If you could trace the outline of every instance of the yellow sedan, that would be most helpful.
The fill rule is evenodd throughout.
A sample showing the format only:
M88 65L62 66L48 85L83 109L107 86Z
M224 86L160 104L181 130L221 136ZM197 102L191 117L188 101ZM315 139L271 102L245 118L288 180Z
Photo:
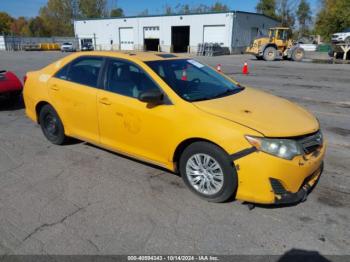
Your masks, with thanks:
M322 171L325 145L317 119L304 109L284 99L239 84L223 74L193 59L164 53L87 52L72 54L38 71L27 73L24 91L24 98L28 117L40 124L45 137L54 144L60 145L66 142L67 138L73 137L180 173L186 185L196 194L204 199L214 202L223 202L233 198L255 203L278 204L293 203L305 200L308 193L318 180Z

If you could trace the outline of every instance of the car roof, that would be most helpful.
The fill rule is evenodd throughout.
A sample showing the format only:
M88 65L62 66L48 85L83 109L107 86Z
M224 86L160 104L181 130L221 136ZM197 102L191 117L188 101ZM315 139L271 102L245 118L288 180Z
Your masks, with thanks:
M133 60L138 60L146 62L147 61L158 61L165 60L184 59L189 58L189 57L182 55L168 53L160 52L154 52L124 51L92 51L90 52L82 53L81 56L87 55L104 56L105 56L128 59Z

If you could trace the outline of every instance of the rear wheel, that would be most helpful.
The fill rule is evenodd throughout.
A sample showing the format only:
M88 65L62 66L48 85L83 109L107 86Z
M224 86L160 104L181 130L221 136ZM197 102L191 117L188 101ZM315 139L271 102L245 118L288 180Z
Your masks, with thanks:
M267 47L264 51L263 55L263 59L266 61L273 61L275 60L277 55L277 51L276 48L272 47Z
M57 113L51 105L44 105L40 111L39 116L39 120L41 128L46 138L52 143L58 145L63 145L66 140L67 139L64 132L64 128L62 122L59 117Z
M231 198L235 193L237 186L237 174L235 169L226 152L217 146L206 142L195 142L185 149L180 158L179 169L182 177L185 183L189 188L193 192L202 198L208 201L217 203L224 202Z
M292 55L291 57L292 61L301 62L304 57L305 53L303 49L301 48L295 48L297 49L293 50Z

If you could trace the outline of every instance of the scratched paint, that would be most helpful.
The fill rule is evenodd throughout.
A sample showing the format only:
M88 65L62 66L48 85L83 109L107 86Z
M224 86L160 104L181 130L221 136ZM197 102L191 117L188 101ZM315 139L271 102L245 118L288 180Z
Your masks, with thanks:
M124 117L124 128L129 132L133 134L137 134L141 131L142 121L139 117L131 113L126 113Z
M50 75L46 74L41 74L39 77L39 81L42 82L46 82L50 79Z

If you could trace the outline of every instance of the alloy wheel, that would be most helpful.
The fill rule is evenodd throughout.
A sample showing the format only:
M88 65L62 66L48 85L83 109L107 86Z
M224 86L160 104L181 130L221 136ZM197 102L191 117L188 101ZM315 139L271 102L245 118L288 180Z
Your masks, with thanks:
M206 154L195 154L189 158L186 164L186 173L188 180L193 188L200 193L207 195L213 195L219 192L222 188L224 184L224 175L221 167L219 163L212 157Z

